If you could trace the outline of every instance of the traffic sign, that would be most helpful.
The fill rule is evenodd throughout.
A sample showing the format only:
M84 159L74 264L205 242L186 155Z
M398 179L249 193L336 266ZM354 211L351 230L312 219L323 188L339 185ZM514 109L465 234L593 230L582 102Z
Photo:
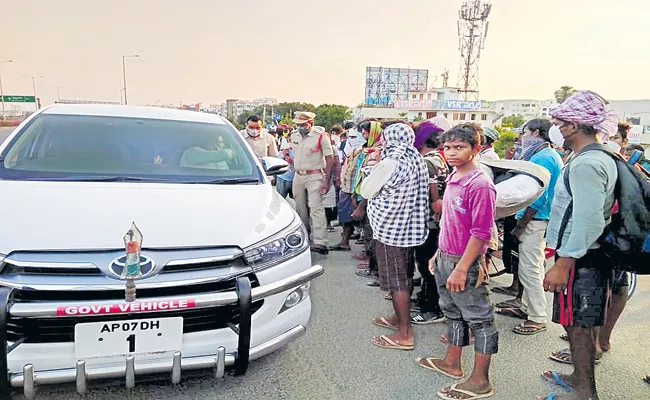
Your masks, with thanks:
M4 95L4 102L17 103L35 103L36 101L35 96L24 96L8 95Z

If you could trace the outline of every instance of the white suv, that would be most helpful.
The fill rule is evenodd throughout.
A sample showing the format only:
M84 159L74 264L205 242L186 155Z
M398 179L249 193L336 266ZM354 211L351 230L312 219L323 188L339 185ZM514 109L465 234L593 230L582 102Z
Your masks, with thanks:
M20 125L0 147L0 207L4 229L0 234L0 311L0 342L6 346L5 358L0 353L0 370L8 370L8 380L0 380L0 391L21 386L27 398L34 398L37 385L76 381L78 393L84 394L89 379L124 378L128 387L133 387L136 375L169 372L174 383L180 382L182 369L214 368L216 377L223 377L226 367L232 366L236 375L245 373L249 360L260 358L302 335L311 315L309 282L324 272L321 266L311 264L307 231L292 208L272 189L268 176L286 171L285 161L269 157L259 162L232 125L222 117L204 113L156 108L98 105L55 105L39 111ZM139 264L140 279L135 280L136 301L125 300L125 235L134 222L142 236Z

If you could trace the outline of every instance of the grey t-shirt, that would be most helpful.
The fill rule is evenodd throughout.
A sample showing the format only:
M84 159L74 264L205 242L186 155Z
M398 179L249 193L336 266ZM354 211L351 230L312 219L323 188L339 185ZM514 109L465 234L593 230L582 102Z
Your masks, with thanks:
M597 240L611 220L611 211L615 201L614 190L616 181L618 176L615 161L608 155L599 151L588 151L577 156L570 158L557 181L554 200L552 205L546 240L549 247L556 248L558 243L558 236L563 217L571 199L564 182L564 174L569 166L569 181L573 198L573 211L564 233L561 247L558 252L560 257L583 258L589 249L598 248Z

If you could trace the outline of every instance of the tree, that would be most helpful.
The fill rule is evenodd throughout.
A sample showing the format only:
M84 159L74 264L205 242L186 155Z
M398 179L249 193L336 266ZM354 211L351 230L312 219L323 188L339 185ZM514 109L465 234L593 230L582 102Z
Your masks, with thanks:
M402 112L398 114L400 118L406 118L408 114L407 112Z
M521 115L514 115L503 118L502 122L502 126L504 127L517 128L524 124L527 120Z
M501 126L496 126L495 128L500 134L499 140L494 143L494 149L501 158L505 158L505 151L508 149L513 147L515 139L518 135L514 132L508 129Z
M343 124L344 122L352 117L352 110L343 105L325 104L318 106L315 111L316 115L315 125L322 126L329 132L333 126L337 124Z
M554 96L557 102L561 104L562 103L569 97L577 92L572 86L562 86L559 90L555 91Z

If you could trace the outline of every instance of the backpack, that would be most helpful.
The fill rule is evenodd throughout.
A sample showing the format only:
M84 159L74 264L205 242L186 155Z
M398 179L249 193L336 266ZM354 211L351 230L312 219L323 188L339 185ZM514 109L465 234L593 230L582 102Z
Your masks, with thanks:
M600 151L609 155L615 162L618 174L614 192L619 212L612 214L611 222L605 229L598 242L606 255L612 259L619 269L638 274L646 275L650 274L650 174L642 168L638 168L634 164L634 160L628 162L619 154L614 153L606 147L597 143L586 146L576 157L588 151ZM560 227L558 249L561 245L563 235L571 215L573 207L573 201L571 201L565 213ZM564 173L564 183L570 195L572 194L569 183L569 164Z

